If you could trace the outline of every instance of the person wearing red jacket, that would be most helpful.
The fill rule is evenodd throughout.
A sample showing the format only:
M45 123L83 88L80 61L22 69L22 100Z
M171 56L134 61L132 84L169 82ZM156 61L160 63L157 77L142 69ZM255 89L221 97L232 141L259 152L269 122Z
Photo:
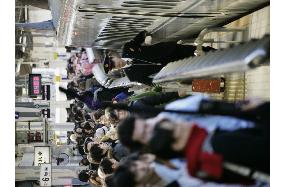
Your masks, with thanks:
M269 174L270 151L269 138L269 126L261 125L251 128L247 128L229 131L216 129L214 132L209 132L195 123L178 121L177 122L166 119L156 122L146 122L141 119L137 119L130 117L118 126L118 135L121 143L127 146L136 147L140 149L144 146L150 152L162 159L182 158L186 158L188 172L190 175L204 179L222 182L233 183L240 181L243 183L252 182L249 175L244 177L241 174L233 172L224 167L229 163L249 168L253 171L258 171ZM125 137L131 137L127 143Z

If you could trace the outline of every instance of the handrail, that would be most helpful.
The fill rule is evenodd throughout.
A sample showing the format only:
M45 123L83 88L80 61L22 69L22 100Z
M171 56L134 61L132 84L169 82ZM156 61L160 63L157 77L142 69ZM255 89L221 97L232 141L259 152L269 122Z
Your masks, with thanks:
M204 55L204 53L202 49L202 46L203 44L208 42L209 41L208 39L204 39L205 35L206 35L213 32L243 32L247 30L244 28L231 28L219 27L217 28L207 28L203 29L195 40L194 43L196 46L196 48L195 55L198 56ZM210 43L212 43L212 40L210 40ZM231 44L231 41L230 42Z
M257 40L253 40L227 49L207 52L206 54L202 56L186 58L181 60L175 61L168 64L154 77L153 82L156 83L184 80L191 80L195 78L206 77L221 74L237 72L243 72L256 67L269 63L270 53L269 55L270 47L270 40L269 36L266 36L261 39Z

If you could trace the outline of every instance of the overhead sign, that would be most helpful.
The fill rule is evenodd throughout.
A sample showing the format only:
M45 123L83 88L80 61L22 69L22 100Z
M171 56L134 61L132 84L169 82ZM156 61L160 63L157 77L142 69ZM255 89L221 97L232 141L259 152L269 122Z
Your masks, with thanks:
M56 75L55 78L55 82L60 82L61 80L61 76L60 75Z
M57 60L58 58L58 53L56 52L53 53L54 60Z
M40 166L42 164L50 163L50 147L48 146L35 146L34 148L35 152L34 161L34 166Z
M48 101L46 101L36 100L33 105L35 108L45 108L50 107L50 105Z
M41 94L41 74L29 74L29 96L37 96Z
M192 91L194 92L198 92L215 93L220 93L222 90L221 83L221 79L194 79L192 82Z
M50 177L52 177L51 170L51 164L41 164L40 175L40 186L51 186L51 182L52 178Z
M43 85L42 88L42 100L50 100L50 85Z

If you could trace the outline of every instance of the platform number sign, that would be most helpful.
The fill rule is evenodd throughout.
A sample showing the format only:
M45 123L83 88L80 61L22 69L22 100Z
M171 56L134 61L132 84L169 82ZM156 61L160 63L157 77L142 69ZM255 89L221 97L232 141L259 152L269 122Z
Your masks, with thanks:
M43 155L43 154L40 150L38 153L37 151L38 157L38 162L39 164L44 163L46 163L43 158L44 158Z
M36 166L40 166L41 164L45 164L50 163L50 147L48 146L35 146L35 150L34 165Z
M51 171L51 164L41 164L40 167L41 165L40 176L40 186L51 186L51 178L52 180L51 176L52 178Z

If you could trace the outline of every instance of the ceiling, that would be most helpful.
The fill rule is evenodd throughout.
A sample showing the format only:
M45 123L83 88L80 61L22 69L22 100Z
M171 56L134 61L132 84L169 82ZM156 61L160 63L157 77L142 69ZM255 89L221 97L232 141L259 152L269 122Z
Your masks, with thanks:
M270 2L269 0L95 0L72 0L67 3L60 19L61 28L58 30L61 41L64 45L83 46L92 46L98 48L103 48L120 49L125 42L131 39L139 32L146 29L153 33L154 42L161 41L167 41L171 40L176 41L180 39L189 39L196 36L202 30L208 27L221 26L263 7L268 6ZM68 9L69 14L65 13Z

